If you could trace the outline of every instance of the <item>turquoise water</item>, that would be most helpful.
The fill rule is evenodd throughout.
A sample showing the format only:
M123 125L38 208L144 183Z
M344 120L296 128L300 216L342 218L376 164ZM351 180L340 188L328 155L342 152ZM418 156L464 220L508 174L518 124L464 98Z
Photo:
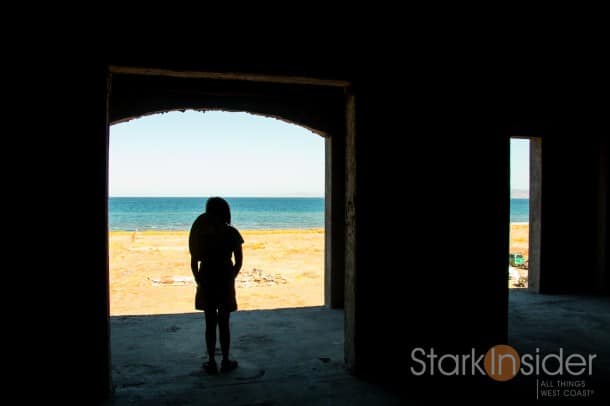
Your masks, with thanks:
M518 199L514 198L516 199L511 199L510 208L510 222L529 222L529 199Z
M169 198L149 197L145 198L113 197L109 200L109 222L111 230L188 230L197 216L204 211L207 198ZM324 227L324 198L249 198L226 198L230 205L232 216L232 224L241 230L254 229L320 228Z
M206 198L150 197L143 198L113 197L109 199L109 222L111 230L188 230L196 217L204 211ZM227 198L232 210L232 222L239 230L254 229L320 228L324 227L324 198L243 198ZM529 214L529 199L511 199L511 207L510 222L527 222Z

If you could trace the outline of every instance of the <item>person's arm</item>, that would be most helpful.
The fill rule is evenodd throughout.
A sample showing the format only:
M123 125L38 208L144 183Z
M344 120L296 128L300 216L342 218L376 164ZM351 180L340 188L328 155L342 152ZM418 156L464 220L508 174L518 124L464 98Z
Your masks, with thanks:
M193 274L195 280L198 285L199 283L199 274L198 263L199 261L193 256L191 256L191 270Z
M234 270L234 276L238 276L237 275L241 269L243 262L243 256L242 245L238 244L234 251L235 263L233 268Z
M191 270L193 274L195 282L199 285L199 269L198 258L200 258L200 245L199 232L202 216L199 216L194 222L191 227L189 234L189 251L191 258Z

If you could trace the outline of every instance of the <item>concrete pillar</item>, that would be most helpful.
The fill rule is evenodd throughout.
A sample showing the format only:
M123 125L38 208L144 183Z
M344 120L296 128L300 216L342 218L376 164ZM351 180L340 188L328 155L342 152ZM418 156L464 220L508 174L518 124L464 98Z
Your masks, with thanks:
M542 195L542 139L538 137L532 137L530 140L530 166L529 229L529 245L528 268L528 290L536 293L540 293L540 249L541 227L542 205L541 201Z
M62 179L74 192L78 191L78 202L69 205L70 211L65 220L67 229L75 233L70 241L70 261L66 261L59 274L62 281L62 297L57 299L68 302L69 306L65 312L48 315L58 323L62 318L67 324L61 333L70 348L62 355L63 371L70 371L66 384L61 387L68 397L74 396L84 403L108 397L112 390L110 359L109 289L108 258L108 109L110 82L106 66L83 66L83 79L74 86L73 100L78 101L71 113L75 119L69 121L72 126L66 133L74 151L79 152L70 156L71 171L88 175L85 182L77 176ZM50 347L49 351L57 351L61 354L60 349ZM47 331L49 335L58 334L58 331ZM52 371L54 366L48 365Z
M356 223L357 204L356 197L356 146L355 99L353 94L347 94L346 118L345 171L345 204L346 208L345 217L345 332L344 350L346 367L353 372L356 367L356 353L357 349L356 340L356 269L357 262L356 253L356 236L357 232Z
M585 121L564 123L543 139L544 146L542 150L542 212L539 289L540 293L595 293L601 290L601 276L606 273L600 269L605 266L606 242L606 230L602 223L608 223L603 218L607 210L605 201L607 185L601 183L605 181L600 165L600 137L594 134L596 127Z
M609 142L607 137L601 137L599 145L599 168L598 191L598 215L597 244L596 283L602 293L610 293L610 280L608 256L608 248L610 244L608 240L609 216L609 209L608 190L610 181L609 176Z
M91 381L97 383L94 391L98 394L98 398L108 397L112 392L111 356L110 343L110 310L108 241L109 241L108 228L108 174L109 152L109 109L111 85L111 76L107 73L104 120L97 123L99 128L97 133L99 146L105 154L97 154L98 175L94 182L98 192L100 201L104 203L99 206L100 211L97 215L105 220L98 223L105 229L97 234L104 237L100 244L99 252L100 258L99 262L91 264L95 279L95 283L99 288L95 290L96 311L95 326L94 330L96 337L94 341L98 346L93 353L97 356L93 361L94 371L97 371L97 376Z
M325 207L325 305L331 308L339 309L344 307L345 265L345 164L345 131L333 134L325 139L326 159L325 167L326 175L325 191L326 196Z

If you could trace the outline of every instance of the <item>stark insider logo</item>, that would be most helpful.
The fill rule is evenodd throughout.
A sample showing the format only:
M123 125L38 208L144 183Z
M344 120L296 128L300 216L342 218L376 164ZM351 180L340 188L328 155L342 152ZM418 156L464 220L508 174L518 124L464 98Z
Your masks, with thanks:
M511 379L519 372L523 375L538 375L542 372L549 376L563 376L567 374L574 376L579 376L585 374L592 375L593 360L598 356L594 354L590 354L586 357L580 354L572 354L566 357L561 347L557 354L553 353L541 355L538 347L536 353L519 355L515 349L507 345L496 345L483 354L477 357L473 348L470 354L444 354L439 356L431 347L428 352L422 348L414 348L411 353L411 359L418 365L410 367L411 373L417 376L439 374L445 376L460 376L481 374L486 375L497 381L506 381Z

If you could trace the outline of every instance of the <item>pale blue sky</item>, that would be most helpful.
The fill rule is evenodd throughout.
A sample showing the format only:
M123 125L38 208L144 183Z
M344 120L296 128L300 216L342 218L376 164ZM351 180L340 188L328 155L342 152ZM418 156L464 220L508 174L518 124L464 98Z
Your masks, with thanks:
M110 126L109 196L210 196L215 195L229 197L293 196L324 197L325 167L324 138L302 127L274 119L250 114L214 111L203 112L187 111L153 115Z
M229 197L249 196L254 197L297 196L324 197L324 138L304 128L278 120L250 114L213 111L204 112L186 111L153 115L110 126L109 196L210 196L215 195ZM515 189L529 189L529 140L512 139L511 144L511 187Z
M528 139L511 139L511 189L520 189L529 190L529 149L530 143Z

